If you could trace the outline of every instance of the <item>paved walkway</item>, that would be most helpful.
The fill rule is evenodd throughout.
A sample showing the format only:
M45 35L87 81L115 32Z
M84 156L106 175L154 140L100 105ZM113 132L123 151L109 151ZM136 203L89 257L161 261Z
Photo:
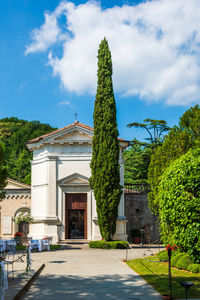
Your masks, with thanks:
M44 300L62 300L73 299L78 300L82 299L91 300L113 299L148 300L157 300L161 299L160 295L140 277L123 262L120 261L126 257L126 250L111 250L89 249L87 245L82 246L78 245L72 245L68 249L52 252L32 253L33 263L33 269L38 269L42 263L47 264L45 268L29 290L24 299ZM12 299L14 288L11 283L6 299ZM137 252L141 257L144 250L138 249ZM133 252L129 259L136 257ZM21 280L22 285L25 279Z

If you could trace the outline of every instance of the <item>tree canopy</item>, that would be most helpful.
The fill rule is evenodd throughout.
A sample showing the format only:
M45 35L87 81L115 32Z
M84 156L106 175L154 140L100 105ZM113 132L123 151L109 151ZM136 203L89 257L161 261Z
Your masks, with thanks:
M0 119L0 140L3 144L5 149L5 164L7 168L8 172L8 177L25 183L30 184L31 180L31 166L30 161L32 158L32 153L26 148L25 143L29 140L44 134L52 131L56 129L47 124L43 124L38 121L30 121L21 120L15 117Z
M159 205L160 197L158 192L158 188L161 180L161 177L165 170L172 162L186 153L191 148L200 144L200 133L199 129L200 123L200 109L198 105L196 105L185 112L180 119L178 126L174 126L166 136L162 145L154 149L153 153L152 153L148 171L148 181L151 187L151 191L148 195L150 208L156 213L159 214Z
M167 125L167 121L163 120L145 119L143 123L134 122L127 125L129 128L132 127L143 129L147 133L147 137L145 138L146 142L143 142L136 139L133 139L130 144L130 147L123 152L124 164L124 169L125 183L134 184L147 184L148 172L148 168L150 161L150 157L154 149L160 145L161 145L165 134L170 129Z
M138 141L134 139L129 148L125 150L124 150L123 154L124 164L124 182L127 184L147 184L147 182L148 166L150 161L151 149L142 145L138 143Z
M143 129L145 129L148 134L148 137L144 139L148 142L142 144L152 148L157 147L157 145L161 144L162 140L164 137L164 133L165 133L170 130L170 127L167 126L167 122L164 120L146 119L145 118L144 123L142 123L134 122L127 125L129 128L133 127Z
M94 115L94 133L92 145L92 150L91 171L92 175L90 181L91 188L94 190L94 194L96 201L98 221L99 228L103 239L107 240L107 241L111 239L116 230L116 222L118 215L118 207L122 192L122 187L120 186L119 159L119 149L118 134L116 116L116 107L112 82L112 60L107 40L104 38L99 46L98 55L98 70L97 74L98 78L97 90L95 102Z

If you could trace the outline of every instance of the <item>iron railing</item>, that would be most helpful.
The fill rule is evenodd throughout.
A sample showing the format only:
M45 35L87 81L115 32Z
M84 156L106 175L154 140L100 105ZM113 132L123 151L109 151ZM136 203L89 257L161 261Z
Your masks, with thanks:
M150 190L150 185L146 184L126 184L125 182L124 187L124 192L127 193L134 193L149 192Z

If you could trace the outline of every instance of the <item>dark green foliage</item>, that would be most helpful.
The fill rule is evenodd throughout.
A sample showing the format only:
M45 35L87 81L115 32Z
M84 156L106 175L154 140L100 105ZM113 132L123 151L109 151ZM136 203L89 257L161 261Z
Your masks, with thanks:
M90 186L94 191L97 207L98 223L103 240L104 239L109 241L116 230L116 222L118 215L118 207L122 192L122 187L120 186L119 161L119 149L118 134L116 116L116 108L112 82L112 65L111 54L109 49L107 40L105 38L100 44L98 52L98 82L94 112L94 133L92 145L92 151L91 170L92 176L90 180Z
M0 200L1 200L5 197L5 193L4 190L3 190L6 185L7 173L7 168L5 166L4 161L5 153L3 144L0 141Z
M124 249L128 248L128 243L125 241L112 241L108 242L104 241L93 241L89 242L89 247L92 248L109 249Z
M189 263L190 265L192 261L191 260L189 254L186 254L181 257L180 258L176 264L176 266L178 269L182 269L187 270L187 269L189 265Z
M162 177L162 180L159 188L160 206L161 231L162 239L165 244L172 243L180 246L182 250L190 255L191 259L195 262L200 262L200 148L194 148L177 160L166 170Z
M124 168L125 179L125 183L134 184L146 184L148 175L148 168L150 161L150 157L152 153L155 148L162 144L163 138L165 133L170 129L167 125L167 122L163 120L145 119L143 123L139 123L135 122L127 125L129 127L133 127L143 129L147 131L148 137L144 139L148 142L141 142L136 139L131 141L131 145L128 149L124 151L123 156L125 161Z
M123 152L124 166L124 181L125 183L134 184L143 184L147 183L148 166L150 161L151 150L149 148L137 143L138 142L137 140L133 140L130 147Z
M185 154L192 147L200 145L200 129L199 131L200 123L200 106L196 105L184 113L179 122L179 126L176 126L172 128L167 136L166 135L162 145L154 149L149 166L148 171L148 182L151 187L151 191L148 195L149 203L151 210L158 214L159 214L159 204L160 198L158 190L162 175L167 167L175 160Z
M4 144L5 148L5 163L7 167L8 171L8 177L25 183L30 184L31 180L31 166L30 161L32 158L32 153L28 151L27 146L26 148L25 143L29 140L52 131L55 130L50 125L46 124L42 124L38 121L30 121L20 120L14 117L9 118L0 119L0 141Z

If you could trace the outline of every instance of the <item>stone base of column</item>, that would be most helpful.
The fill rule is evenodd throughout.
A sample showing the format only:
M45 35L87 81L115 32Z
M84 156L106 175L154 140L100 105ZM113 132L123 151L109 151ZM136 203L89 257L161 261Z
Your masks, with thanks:
M127 241L128 235L126 233L126 225L127 221L126 218L119 218L116 223L116 232L113 237L113 240L120 240ZM97 222L97 219L93 219L93 229L92 240L100 240L102 239Z
M50 237L53 244L58 242L58 235L57 224L48 223L47 221L43 222L42 221L40 222L36 222L38 223L31 224L30 228L29 237L32 237L32 239L42 239L46 237Z

